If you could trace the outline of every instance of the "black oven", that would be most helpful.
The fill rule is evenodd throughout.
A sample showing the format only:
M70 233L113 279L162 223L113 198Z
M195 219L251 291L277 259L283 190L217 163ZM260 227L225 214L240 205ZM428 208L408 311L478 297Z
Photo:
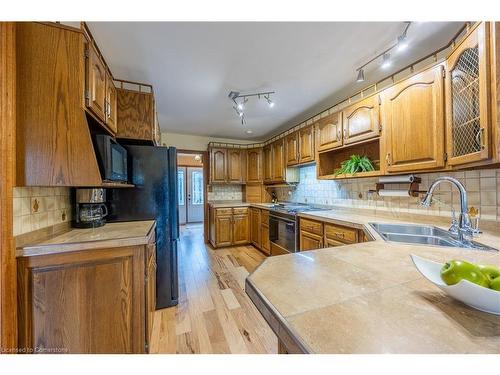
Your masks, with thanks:
M280 212L270 211L269 218L269 237L271 244L271 255L290 253L296 252L297 247L296 224L295 215L292 215Z

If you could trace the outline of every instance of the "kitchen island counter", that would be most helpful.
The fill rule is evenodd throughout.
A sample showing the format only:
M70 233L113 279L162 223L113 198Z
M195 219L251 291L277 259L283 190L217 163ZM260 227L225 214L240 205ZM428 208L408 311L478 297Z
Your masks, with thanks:
M446 296L443 292L421 276L413 264L409 254L415 254L440 262L457 259L500 266L500 253L447 247L436 247L386 242L369 226L367 222L414 222L411 220L353 211L334 210L302 213L298 216L341 224L355 226L369 233L374 241L272 257L267 259L247 278L245 290L279 338L281 352L300 353L500 353L500 316L485 313L471 308ZM497 230L498 225L494 224L479 237L478 241L499 248L500 234ZM446 220L437 219L433 225L442 225Z

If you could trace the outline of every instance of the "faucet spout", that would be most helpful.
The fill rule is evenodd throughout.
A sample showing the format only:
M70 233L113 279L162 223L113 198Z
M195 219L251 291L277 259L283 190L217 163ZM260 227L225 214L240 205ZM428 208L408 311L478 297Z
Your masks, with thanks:
M458 222L458 224L453 224L450 230L458 235L458 239L461 241L465 241L465 236L471 236L475 233L470 223L470 218L468 214L468 208L467 193L465 188L461 182L453 177L446 177L440 177L433 181L426 194L422 200L421 204L427 207L431 205L432 201L432 197L437 186L444 181L448 182L457 187L459 191L460 195L460 212Z

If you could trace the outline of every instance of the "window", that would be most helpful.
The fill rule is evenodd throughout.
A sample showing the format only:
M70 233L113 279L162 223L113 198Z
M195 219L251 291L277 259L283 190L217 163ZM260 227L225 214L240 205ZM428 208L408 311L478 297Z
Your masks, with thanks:
M199 205L203 204L203 176L202 171L192 171L192 194L191 192L192 200L192 204L195 205Z
M182 207L185 203L185 187L184 189L185 183L185 175L184 170L179 168L178 171L178 177L177 175L178 183L178 205Z

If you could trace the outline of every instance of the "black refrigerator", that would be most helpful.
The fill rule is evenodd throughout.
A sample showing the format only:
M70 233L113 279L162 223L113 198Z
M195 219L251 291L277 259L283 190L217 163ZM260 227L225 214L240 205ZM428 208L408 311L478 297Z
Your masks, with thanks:
M172 147L162 147L131 145L124 145L128 155L128 178L130 183L134 184L135 188L127 188L113 189L109 192L107 202L109 211L108 222L127 221L156 220L156 229L157 273L156 283L157 297L156 308L159 309L177 305L178 301L178 283L177 242L179 237L178 216L177 167L177 158L176 149Z

